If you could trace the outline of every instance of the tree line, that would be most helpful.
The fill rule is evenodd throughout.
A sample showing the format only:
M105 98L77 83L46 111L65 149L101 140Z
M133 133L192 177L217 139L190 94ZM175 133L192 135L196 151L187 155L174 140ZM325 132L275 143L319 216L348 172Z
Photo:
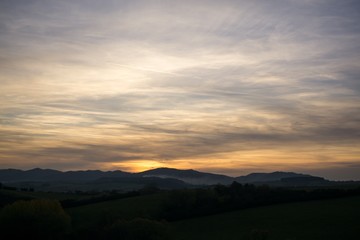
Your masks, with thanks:
M241 184L234 181L230 186L218 185L205 189L187 189L170 191L163 204L161 217L169 221L179 220L189 218L209 215L223 212L268 205L286 203L300 201L305 201L326 199L360 195L360 187L348 189L300 189L278 188L273 188L266 185L261 186L257 186L250 184Z

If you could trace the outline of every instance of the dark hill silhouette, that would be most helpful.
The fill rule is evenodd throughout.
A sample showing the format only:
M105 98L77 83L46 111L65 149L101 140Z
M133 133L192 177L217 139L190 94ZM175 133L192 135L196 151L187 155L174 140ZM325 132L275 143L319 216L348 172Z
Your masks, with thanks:
M234 178L224 175L208 173L201 172L190 169L188 170L182 170L170 168L159 168L155 169L149 170L142 172L136 174L145 177L173 178L178 179L190 184L197 185L202 185L223 184L229 184L233 182Z
M308 175L291 172L284 172L276 171L278 172L268 173L252 173L248 175L244 176L236 177L235 180L240 183L254 183L267 182L282 181L280 180L284 178L303 177L311 177L311 175Z
M0 170L0 181L5 182L13 182L36 181L90 181L98 179L104 177L130 177L134 175L131 173L123 172L118 170L116 171L109 171L105 172L98 170L75 171L71 171L63 172L57 170L36 168L29 170L25 171L13 169L6 169Z
M111 177L101 178L91 182L91 183L96 184L117 184L115 183L124 184L136 184L141 185L145 187L154 187L162 189L181 189L190 187L191 185L187 184L184 182L180 180L172 178L145 177L147 178L141 177L142 176L137 177L131 176L133 177L127 177L115 178Z
M235 181L239 183L247 183L261 185L266 184L270 186L327 186L350 185L357 185L360 183L352 181L344 182L329 181L322 178L304 174L289 172L257 173L253 173L245 176L233 177L217 174L202 172L190 169L188 170L182 170L170 168L159 168L137 173L124 172L119 170L113 171L88 170L84 171L68 171L64 172L56 170L35 168L27 171L14 169L0 169L0 182L10 187L25 188L46 191L72 191L76 190L89 191L117 190L124 191L135 190L150 185L165 189L187 188L192 186L221 184L226 185L230 184Z

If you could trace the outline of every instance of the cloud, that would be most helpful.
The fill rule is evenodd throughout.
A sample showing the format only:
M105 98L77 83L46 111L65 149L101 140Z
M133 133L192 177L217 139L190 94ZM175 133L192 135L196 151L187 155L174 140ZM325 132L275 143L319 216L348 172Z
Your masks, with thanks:
M1 1L0 48L1 93L0 120L0 166L34 166L91 167L109 167L128 163L134 166L147 163L201 166L206 165L213 169L231 168L259 169L260 163L266 168L300 166L300 162L317 164L329 161L332 155L337 162L357 162L355 147L359 145L359 55L358 3L354 1L281 1L168 1L105 1L100 4L96 1L34 1ZM301 157L302 150L307 151L306 157ZM323 152L323 159L317 156L317 152Z

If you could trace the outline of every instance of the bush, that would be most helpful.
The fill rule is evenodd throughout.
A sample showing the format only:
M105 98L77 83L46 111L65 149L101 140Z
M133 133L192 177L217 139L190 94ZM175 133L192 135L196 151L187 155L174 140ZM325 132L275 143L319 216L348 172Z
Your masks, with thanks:
M0 213L0 229L3 239L49 239L47 240L56 239L61 239L70 228L70 218L64 211L58 201L54 200L37 200L25 201L21 200L14 203L3 208Z

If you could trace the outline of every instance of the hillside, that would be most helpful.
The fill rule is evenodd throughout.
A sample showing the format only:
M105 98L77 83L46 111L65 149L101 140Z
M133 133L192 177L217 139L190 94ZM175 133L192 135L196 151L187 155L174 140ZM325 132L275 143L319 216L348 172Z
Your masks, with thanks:
M14 169L0 169L0 182L14 182L37 181L90 181L105 177L131 177L133 174L129 173L117 170L118 171L108 171L106 172L98 170L76 171L68 171L64 172L56 170L50 169L43 169L37 168L25 171Z
M319 239L356 239L359 230L360 189L299 189L275 188L245 184L233 183L228 186L218 185L206 188L171 190L157 190L148 192L143 190L127 193L105 192L98 194L79 192L69 194L19 191L0 189L0 198L3 202L0 208L19 200L44 199L58 199L71 219L71 231L63 239L84 239L88 240L113 239L144 239L128 237L123 238L121 231L130 228L131 234L144 233L156 226L161 234L169 235L165 238L159 238L165 240L200 239L241 239L245 240L272 239L286 240L291 239ZM148 240L158 238L143 238ZM108 179L99 179L106 182ZM19 221L23 218L21 213Z
M215 240L221 239L232 240L244 239L247 240L255 239L298 240L321 240L358 239L360 231L360 223L359 219L360 213L360 197L350 197L352 198L337 199L285 204L241 210L227 213L204 217L186 220L173 223L174 235L176 240L196 240L200 239Z
M190 184L195 185L202 185L223 184L229 184L234 181L234 178L224 175L215 174L196 171L191 169L189 170L182 170L170 168L158 168L138 173L138 175L145 177L149 177L170 178L175 178Z
M244 176L236 177L235 180L241 183L250 183L263 182L267 182L282 181L280 180L284 178L301 177L312 177L309 175L302 174L290 172L274 172L272 173L252 173L248 175Z
M336 182L327 180L323 178L304 174L289 172L257 173L252 173L246 176L232 177L224 175L197 171L192 169L188 170L184 170L169 168L159 168L137 173L131 173L118 170L114 171L87 170L85 171L66 171L64 172L56 170L35 168L30 170L4 169L0 170L0 182L12 187L34 189L40 191L54 191L58 192L75 191L103 191L107 190L126 191L137 190L149 186L156 187L162 189L176 189L220 184L227 185L235 181L243 184L247 183L261 185L267 185L276 187L321 186L325 187L332 186L358 185L358 182Z
M216 240L221 239L232 240L245 239L243 240L262 239L259 235L266 234L267 239L286 240L290 239L305 240L320 240L357 239L360 229L358 216L360 215L360 197L351 197L347 198L334 199L305 202L291 203L246 209L202 217L188 219L169 223L172 239L177 240L196 240L201 239ZM161 194L151 195L119 200L72 208L67 210L72 217L74 225L78 228L95 226L101 219L108 218L122 218L129 219L143 215L157 218L157 213L161 207L162 199L167 195Z

